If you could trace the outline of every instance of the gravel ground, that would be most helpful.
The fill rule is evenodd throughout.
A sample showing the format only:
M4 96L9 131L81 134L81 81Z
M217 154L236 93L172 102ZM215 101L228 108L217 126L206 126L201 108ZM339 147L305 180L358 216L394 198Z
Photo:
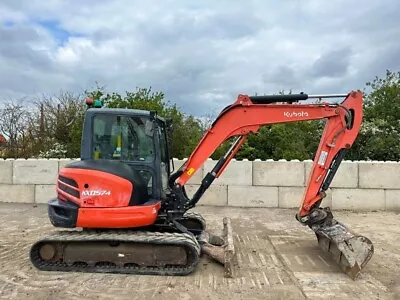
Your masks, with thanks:
M307 228L300 225L294 218L295 210L274 209L198 207L195 211L202 213L211 229L218 233L222 230L222 217L231 216L239 266L233 279L224 279L222 267L203 257L198 269L191 275L183 277L138 276L126 275L40 272L31 265L28 258L29 248L33 242L54 229L48 221L45 204L34 207L28 204L12 204L0 203L1 230L0 235L0 299L169 299L187 300L192 299L301 299L400 299L400 221L398 213L380 212L361 213L347 212L334 212L335 216L354 230L370 238L375 245L375 254L358 279L354 281L341 272L331 260L320 251L313 233Z

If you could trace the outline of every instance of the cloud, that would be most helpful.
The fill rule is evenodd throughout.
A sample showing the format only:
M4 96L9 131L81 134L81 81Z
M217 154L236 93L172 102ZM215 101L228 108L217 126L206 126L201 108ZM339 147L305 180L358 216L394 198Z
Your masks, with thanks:
M43 71L50 71L52 62L49 59L47 51L48 49L47 45L51 43L51 37L46 34L46 32L41 32L31 27L25 26L14 25L12 26L0 27L0 55L6 65L7 62L16 64L25 67L25 69L30 68L40 69Z
M312 66L311 70L310 75L316 77L343 77L347 74L349 66L350 66L351 50L349 47L347 47L340 49L335 49L323 54L315 60Z
M345 93L349 90L363 88L366 81L373 79L376 75L384 75L386 69L396 70L400 69L400 41L398 37L400 33L400 2L393 0L348 1L340 0L325 2L314 0L299 1L289 0L279 2L265 1L178 1L78 0L65 1L13 0L0 5L0 99L28 96L45 93L56 93L62 89L81 91L92 86L96 80L108 90L123 93L136 87L148 87L165 92L167 100L178 104L185 112L199 116L217 112L234 101L239 93L275 93L281 90L303 91L307 93Z

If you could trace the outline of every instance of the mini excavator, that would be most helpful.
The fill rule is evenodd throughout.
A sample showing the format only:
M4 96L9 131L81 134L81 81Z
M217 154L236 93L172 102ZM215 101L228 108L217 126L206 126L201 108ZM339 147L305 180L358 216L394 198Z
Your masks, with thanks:
M48 216L54 227L63 229L41 238L33 244L30 250L30 258L33 265L41 271L98 272L134 274L169 275L188 275L195 270L203 252L224 266L226 277L232 277L232 266L235 256L230 217L223 218L223 235L217 235L207 231L206 223L202 216L191 211L215 179L219 177L250 134L256 134L261 126L272 124L316 120L325 120L325 125L305 190L295 217L299 223L310 228L315 233L319 247L332 258L348 276L355 280L373 255L374 247L369 239L352 231L334 218L330 208L320 206L345 154L357 137L362 121L363 96L359 90L340 95L308 95L304 93L284 95L249 96L240 94L236 101L222 110L185 163L174 172L170 147L169 133L172 127L171 122L159 116L156 112L130 109L116 109L104 107L101 100L87 98L87 108L84 118L80 160L70 163L59 170L56 186L57 196L48 202ZM197 191L190 198L185 190L185 184L222 143L229 140L233 142L226 154L220 158L212 170L205 175ZM326 98L341 98L340 102L329 103ZM299 103L308 99L320 99L314 102Z

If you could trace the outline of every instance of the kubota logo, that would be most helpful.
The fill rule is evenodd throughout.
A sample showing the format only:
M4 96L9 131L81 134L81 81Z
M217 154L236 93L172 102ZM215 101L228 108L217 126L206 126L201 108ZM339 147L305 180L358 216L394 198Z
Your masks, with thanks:
M283 113L285 117L289 118L298 117L308 117L308 112L302 111L300 112L285 112Z
M82 196L101 196L106 195L110 196L111 195L111 191L99 190L85 190L83 191L82 192Z

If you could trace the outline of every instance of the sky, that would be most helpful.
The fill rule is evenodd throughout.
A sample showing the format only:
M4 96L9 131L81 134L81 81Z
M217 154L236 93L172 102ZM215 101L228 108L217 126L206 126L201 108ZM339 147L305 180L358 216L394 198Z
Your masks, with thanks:
M258 0L239 1L235 0L201 1L166 0L162 1L108 0L63 1L59 0L0 0L0 102L43 94L53 95L63 90L79 92L96 86L96 81L109 92L125 93L141 87L164 92L167 101L177 104L184 112L198 116L212 115L234 101L238 94L273 94L281 90L314 94L346 93L353 89L363 89L366 82L385 74L386 69L400 72L400 0L358 0L348 1L286 0L282 1Z

